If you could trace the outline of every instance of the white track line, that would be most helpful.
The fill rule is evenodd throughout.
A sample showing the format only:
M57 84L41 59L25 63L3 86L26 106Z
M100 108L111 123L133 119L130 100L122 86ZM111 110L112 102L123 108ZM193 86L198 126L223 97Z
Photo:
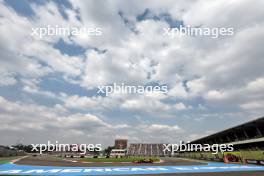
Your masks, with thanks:
M17 159L11 160L10 163L13 164L18 161L22 159L27 158L29 156L25 156L21 157Z

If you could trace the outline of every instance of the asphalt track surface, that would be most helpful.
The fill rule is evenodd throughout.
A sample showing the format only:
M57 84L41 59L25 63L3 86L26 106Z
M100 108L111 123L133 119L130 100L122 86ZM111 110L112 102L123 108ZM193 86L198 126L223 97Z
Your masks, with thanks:
M155 176L159 175L174 176L264 176L264 172L263 171L259 172L255 171L250 171L248 172L224 172L216 173L218 172L208 173L180 173L164 174L145 174L144 176ZM136 176L141 176L143 175L133 175ZM126 176L131 176L129 175L123 175Z
M31 156L20 160L16 162L16 164L21 165L25 165L44 166L51 166L80 167L92 167L111 166L180 166L203 165L207 165L207 163L193 160L186 160L174 158L163 158L161 159L165 161L164 162L156 163L147 163L143 164L129 163L114 163L116 162L110 163L95 163L75 162L71 162L75 160L69 159L62 160L61 158L49 157L45 156L39 157L33 157Z
M10 175L139 175L143 175L147 176L154 175L165 175L172 176L170 175L183 176L264 176L264 166L246 165L245 167L249 167L249 169L245 168L239 169L245 165L234 165L226 164L215 162L210 162L206 163L203 161L179 159L175 158L161 158L165 161L161 163L148 164L144 164L122 163L89 163L73 162L68 159L66 161L59 158L51 157L28 157L18 161L14 164L10 164L0 165L0 170L0 174L5 175L1 171L8 170L19 170L28 171L34 169L42 169L46 170L53 169L74 169L78 170L91 169L110 169L130 168L128 169L137 168L141 169L154 168L165 168L169 170L169 172L144 171L134 172L130 173L130 171L126 172L99 172L79 173L70 173L48 174L9 174ZM230 170L222 170L217 169L203 170L203 168L207 168L210 167L227 167L234 168ZM186 168L187 170L183 171L177 170L172 172L172 168ZM198 168L198 170L192 169L194 168Z

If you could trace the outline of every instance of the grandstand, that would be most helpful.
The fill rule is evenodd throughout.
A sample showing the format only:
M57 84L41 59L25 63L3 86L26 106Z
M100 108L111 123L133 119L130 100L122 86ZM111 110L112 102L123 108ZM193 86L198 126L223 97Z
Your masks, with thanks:
M264 140L264 117L258 119L242 124L225 130L197 140L190 142L193 143L200 143L217 144L228 143L232 143L235 145L250 144L248 143L263 142Z
M164 145L162 144L155 144L137 143L132 143L131 145L130 143L127 153L127 155L132 156L168 156L169 154L169 152L163 152L164 148Z
M233 144L234 150L233 152L226 152L222 153L212 154L212 152L205 152L193 151L181 152L174 155L175 156L186 157L190 158L210 160L221 161L226 161L226 158L230 158L230 162L240 162L255 163L264 164L264 117L262 117L240 125L227 129L205 137L195 140L189 143L196 144L211 144L209 145L218 144ZM160 144L154 143L150 144L144 143L131 143L128 148L127 153L128 156L156 156L158 157L169 156L172 154L167 150L163 151L165 148L164 144Z
M246 123L230 128L208 136L193 141L190 143L197 144L233 144L235 151L233 152L219 153L215 155L210 153L200 152L187 152L181 153L181 156L201 159L218 160L223 160L225 155L233 155L237 157L241 162L256 163L264 163L264 117L259 118Z

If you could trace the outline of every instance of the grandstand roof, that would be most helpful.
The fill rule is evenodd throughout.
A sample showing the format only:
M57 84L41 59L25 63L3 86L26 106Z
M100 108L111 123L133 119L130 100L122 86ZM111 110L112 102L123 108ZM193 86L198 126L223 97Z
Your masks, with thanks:
M242 141L231 142L230 144L237 145L241 144L245 144L257 142L264 142L264 137L260 137L262 138L252 139L250 139Z
M208 136L203 137L199 139L193 141L190 143L201 143L201 141L203 141L219 137L220 136L227 135L229 133L234 133L236 131L242 130L247 128L250 127L255 127L257 125L264 125L264 117L260 117L262 118L258 118L248 122L235 126L219 132L213 134Z

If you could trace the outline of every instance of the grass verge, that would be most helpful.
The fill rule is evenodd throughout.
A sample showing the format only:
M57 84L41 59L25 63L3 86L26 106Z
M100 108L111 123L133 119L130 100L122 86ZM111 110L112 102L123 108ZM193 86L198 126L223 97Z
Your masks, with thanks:
M10 162L10 161L21 157L22 156L17 156L13 157L0 157L0 164L4 164Z

